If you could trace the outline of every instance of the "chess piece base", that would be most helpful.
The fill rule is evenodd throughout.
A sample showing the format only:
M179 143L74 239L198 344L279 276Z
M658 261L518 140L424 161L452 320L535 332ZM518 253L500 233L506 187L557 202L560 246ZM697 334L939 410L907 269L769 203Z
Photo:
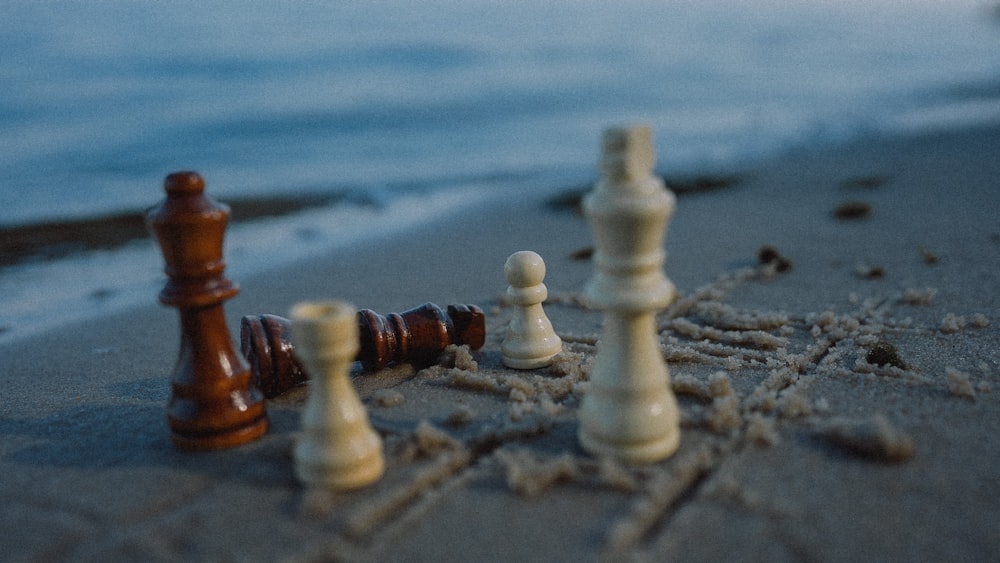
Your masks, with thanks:
M604 333L590 375L590 385L579 410L579 440L584 449L595 456L609 456L628 463L649 463L659 461L673 454L679 446L680 436L679 409L669 383L669 373L660 353L653 314L627 315L608 313L605 319Z
M329 448L368 452L367 456L346 458L326 451L319 451L312 443L304 442L297 444L294 454L297 460L295 467L296 477L303 483L309 486L339 490L347 490L361 488L371 484L380 479L385 471L384 457L381 450L381 439L375 434L368 439L347 444L330 444L323 446L322 450Z
M257 439L264 435L269 427L269 420L264 416L255 423L223 434L205 435L187 435L181 434L176 431L171 432L171 441L177 449L187 451L204 451L224 449L239 446Z
M269 425L264 401L260 392L252 383L248 365L232 347L221 303L205 307L181 309L181 350L171 380L171 396L167 405L167 418L172 440L178 449L193 451L230 448L252 441L266 433Z
M551 365L553 359L561 349L561 340L557 342L558 347L556 352L542 357L518 358L509 356L505 349L502 359L503 364L508 367L513 369L526 370L542 368Z
M676 431L654 440L643 442L623 443L617 440L609 440L604 437L581 431L578 435L579 442L586 452L596 457L611 457L630 464L641 464L654 463L670 457L678 449L680 442L680 432Z

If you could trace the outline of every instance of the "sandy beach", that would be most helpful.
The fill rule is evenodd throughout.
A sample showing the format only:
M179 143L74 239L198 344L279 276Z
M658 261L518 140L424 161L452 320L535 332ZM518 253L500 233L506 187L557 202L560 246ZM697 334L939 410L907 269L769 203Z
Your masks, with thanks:
M681 297L656 319L682 415L681 447L672 458L635 468L589 457L576 442L576 414L600 332L601 313L580 305L579 294L592 272L590 231L571 203L580 190L546 188L488 209L442 217L432 223L247 279L225 309L235 340L242 315L285 314L300 300L335 298L386 313L430 302L478 304L487 313L487 340L482 350L447 353L439 365L416 372L407 365L353 378L386 447L387 474L373 487L341 495L304 490L294 478L291 451L308 385L268 401L271 429L263 439L238 449L198 454L176 452L170 444L164 409L178 342L176 312L156 304L58 329L0 348L6 363L0 421L1 552L6 560L569 561L615 560L740 561L989 561L1000 552L1000 312L999 127L985 127L914 137L875 139L758 164L717 183L678 182L678 206L668 230L666 271ZM503 368L498 347L511 309L502 299L506 256L527 248L547 260L548 315L566 346L552 368L521 372ZM158 186L150 186L151 204L162 196Z

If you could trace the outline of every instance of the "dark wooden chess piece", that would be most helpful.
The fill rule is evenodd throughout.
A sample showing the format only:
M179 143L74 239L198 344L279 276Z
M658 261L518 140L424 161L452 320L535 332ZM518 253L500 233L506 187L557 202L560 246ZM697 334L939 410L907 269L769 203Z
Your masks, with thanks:
M392 313L382 316L369 309L360 310L357 315L359 329L360 347L357 357L366 371L374 371L396 364L408 363L419 369L433 364L444 349L451 344L468 345L473 349L481 348L485 340L485 314L476 305L449 305L446 311L434 304L428 303L402 313ZM305 381L307 376L293 353L294 349L290 337L290 320L273 315L243 316L241 323L241 350L248 360L257 384L268 397L274 397Z
M240 341L242 353L249 363L254 382L267 398L273 398L302 383L308 379L304 369L293 353L293 346L290 333L290 320L274 315L265 314L258 316L244 316L241 320Z
M402 313L392 313L382 316L369 309L361 309L358 314L361 348L357 358L367 370L378 370L393 364L408 363L419 368L431 366L449 344L467 345L472 349L481 348L485 341L485 316L480 308L474 305L448 305L447 312L431 302Z
M167 408L167 416L173 442L181 450L211 450L232 447L254 440L264 434L268 427L264 399L259 389L254 386L248 364L235 350L225 319L222 303L238 293L239 287L224 277L223 240L230 210L204 194L204 180L195 172L179 172L167 176L164 185L167 198L147 215L147 223L158 239L166 264L165 271L169 279L159 296L160 303L179 309L181 330L180 352L171 379L172 392Z

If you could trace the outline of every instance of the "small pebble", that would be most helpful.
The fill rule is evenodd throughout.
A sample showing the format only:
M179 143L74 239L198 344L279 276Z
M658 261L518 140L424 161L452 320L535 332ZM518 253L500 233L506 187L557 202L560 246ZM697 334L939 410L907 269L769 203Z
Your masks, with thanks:
M883 341L879 341L870 348L866 355L866 359L869 364L880 366L892 366L906 370L907 366L900 356L897 350L892 344Z
M791 260L781 254L776 247L769 245L765 245L758 250L758 260L760 265L770 265L774 267L776 272L783 273L791 269L792 265Z
M386 408L396 407L403 403L405 398L400 392L392 389L381 389L374 392L372 396L372 401L375 406Z
M838 206L834 211L834 218L845 220L851 220L864 218L869 216L872 211L871 205L867 203L858 201L849 201Z

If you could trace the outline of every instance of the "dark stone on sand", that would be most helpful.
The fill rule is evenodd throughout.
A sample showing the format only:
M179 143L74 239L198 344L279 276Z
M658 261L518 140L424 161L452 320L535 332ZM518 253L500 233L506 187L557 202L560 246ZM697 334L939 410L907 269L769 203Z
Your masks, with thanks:
M742 182L743 178L737 175L722 175L718 176L702 176L665 178L665 182L668 188L678 196L713 191L730 188L735 186Z
M875 280L880 280L886 278L886 272L884 268L879 266L864 266L857 269L857 274L864 279Z
M765 245L758 250L758 260L760 265L773 265L776 272L783 273L789 271L792 266L791 260L781 254L776 247L769 245Z
M585 247L587 248L582 248L575 251L570 254L569 258L573 260L580 261L590 260L593 256L594 250L592 247Z
M907 366L900 356L896 348L890 343L883 341L879 341L869 349L866 355L866 359L869 364L880 366L890 366L902 369L907 369Z
M833 213L835 218L845 220L850 220L861 219L869 216L872 212L871 204L859 201L849 201L838 206Z

